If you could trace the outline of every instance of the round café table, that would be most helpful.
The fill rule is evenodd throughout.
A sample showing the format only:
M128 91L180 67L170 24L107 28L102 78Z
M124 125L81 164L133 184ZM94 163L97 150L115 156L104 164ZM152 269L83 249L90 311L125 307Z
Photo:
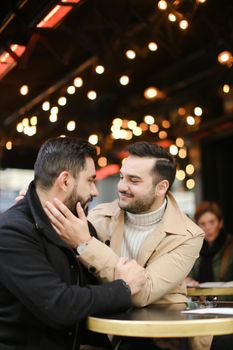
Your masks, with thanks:
M217 287L209 288L191 287L187 287L187 295L192 297L193 296L223 296L232 295L233 297L233 287Z
M118 314L107 316L89 316L87 322L87 326L89 330L100 333L122 336L135 337L165 338L180 337L187 337L213 335L233 334L233 315L213 314L201 314L183 313L180 311L185 310L186 306L185 304L179 304L163 305L153 305L143 308L136 308L122 314ZM233 303L218 303L219 306L224 307L228 306L233 308Z

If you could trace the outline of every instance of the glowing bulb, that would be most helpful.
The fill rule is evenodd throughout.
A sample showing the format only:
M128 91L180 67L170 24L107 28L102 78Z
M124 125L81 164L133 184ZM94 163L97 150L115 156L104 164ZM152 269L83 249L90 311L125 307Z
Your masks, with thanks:
M57 121L57 114L50 114L49 118L50 122L52 122L53 123Z
M75 90L75 86L71 85L67 88L67 93L71 95L75 93L76 89Z
M225 93L229 93L230 89L230 86L228 84L224 84L223 87L223 92Z
M148 42L148 47L150 51L156 51L158 49L158 45L154 42L150 42L149 44Z
M146 123L149 125L153 124L155 121L154 117L150 115L147 115L145 116L144 117L145 124Z
M67 130L70 131L74 131L76 127L76 122L72 120L73 121L69 121L67 124Z
M121 85L125 85L123 86L128 85L129 81L129 77L126 75L122 75L124 76L121 76L119 80Z
M194 114L197 116L201 116L203 112L202 108L197 106L197 107L194 108Z
M187 20L182 20L179 22L179 26L182 30L186 30L187 29L189 24Z
M192 164L188 164L186 167L186 172L188 175L192 175L194 173L194 169L195 170L193 165Z
M188 125L195 125L195 118L192 116L187 116L186 121Z
M159 128L157 124L152 124L151 126L150 124L149 130L153 133L157 133L159 130Z
M67 98L63 96L58 99L58 104L61 106L65 106L67 102Z
M166 10L167 8L167 2L164 0L160 0L158 3L158 8L161 10Z
M16 128L17 132L21 133L22 132L23 132L24 127L22 123L18 123Z
M173 13L169 13L168 17L169 21L174 22L176 21L176 17Z
M30 123L32 126L36 126L37 124L37 116L32 116L30 119Z
M80 77L76 77L73 82L74 86L77 87L81 87L83 84L83 79Z
M51 108L50 113L54 115L58 114L59 109L57 108L59 107L55 106Z
M12 141L7 141L6 144L6 148L7 150L11 150L12 148Z
M147 99L151 99L155 98L158 94L158 92L156 88L154 87L148 87L144 92L144 97Z
M186 182L186 187L189 189L193 189L195 186L195 181L192 179L188 179Z
M91 134L93 135L90 135L88 139L89 143L93 144L91 145L96 145L98 142L98 136L95 134Z
M91 100L95 100L97 96L97 93L93 90L92 90L87 93L87 97Z
M100 65L99 65L95 67L95 70L97 74L103 74L105 69L104 70L104 66Z
M105 157L100 157L98 160L98 165L101 167L105 167L107 164L107 158Z
M173 144L173 145L170 146L169 149L170 154L175 155L179 154L178 153L178 149L177 146Z
M43 102L42 106L42 110L47 111L50 109L50 102L48 101L44 101L46 102Z
M29 91L29 89L28 85L24 85L22 86L21 86L20 90L20 94L23 95L27 95Z
M134 50L127 50L125 54L127 58L132 60L133 59L136 57L136 54Z
M176 141L176 145L179 147L183 147L184 146L184 142L183 138L177 138Z
M180 181L183 181L185 178L185 171L183 170L177 170L176 174L176 178Z

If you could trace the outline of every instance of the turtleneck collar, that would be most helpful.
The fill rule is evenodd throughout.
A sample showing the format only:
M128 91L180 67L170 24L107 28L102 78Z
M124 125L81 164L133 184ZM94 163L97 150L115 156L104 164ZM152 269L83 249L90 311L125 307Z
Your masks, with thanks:
M126 220L132 224L139 226L149 226L156 223L160 221L165 211L167 202L166 197L161 207L154 211L143 214L135 214L127 212L126 213Z

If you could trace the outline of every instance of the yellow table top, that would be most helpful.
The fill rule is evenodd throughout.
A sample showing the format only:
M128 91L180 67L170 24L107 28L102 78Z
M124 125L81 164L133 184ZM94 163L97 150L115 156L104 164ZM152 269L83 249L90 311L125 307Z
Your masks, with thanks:
M164 337L186 337L210 335L214 335L233 334L233 315L201 314L189 314L181 313L180 311L186 308L185 304L174 304L172 305L153 305L143 308L136 308L125 313L111 316L96 317L90 316L87 321L87 326L89 330L100 333L124 336L149 337L159 338Z
M225 287L223 288L219 287L209 288L191 287L187 287L187 295L190 296L219 296L232 295L233 297L233 287Z

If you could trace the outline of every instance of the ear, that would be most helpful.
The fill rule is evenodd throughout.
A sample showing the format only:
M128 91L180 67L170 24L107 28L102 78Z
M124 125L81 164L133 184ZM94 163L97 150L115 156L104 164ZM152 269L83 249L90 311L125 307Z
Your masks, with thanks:
M167 191L169 187L169 183L167 179L166 181L165 179L161 181L156 185L155 190L155 195L159 197L165 196Z
M68 171L64 171L60 173L55 182L57 186L59 189L60 190L64 192L68 192L72 183L72 178L69 172Z

